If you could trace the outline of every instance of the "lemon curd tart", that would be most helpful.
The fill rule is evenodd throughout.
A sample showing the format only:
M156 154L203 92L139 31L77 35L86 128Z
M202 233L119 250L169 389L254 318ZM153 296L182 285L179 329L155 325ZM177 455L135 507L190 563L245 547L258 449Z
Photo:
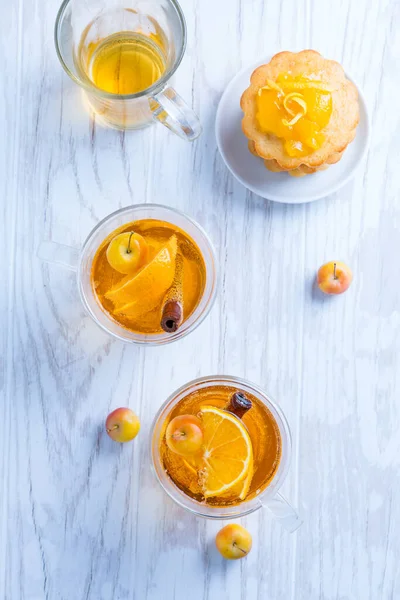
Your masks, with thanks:
M299 53L283 52L275 55L270 62L259 67L252 74L249 86L242 95L241 105L244 115L242 122L242 129L249 141L249 151L265 160L265 165L269 170L278 172L285 171L294 176L300 176L321 170L339 161L348 144L354 139L359 118L358 92L354 84L347 79L341 65L335 61L324 59L317 51L305 50Z

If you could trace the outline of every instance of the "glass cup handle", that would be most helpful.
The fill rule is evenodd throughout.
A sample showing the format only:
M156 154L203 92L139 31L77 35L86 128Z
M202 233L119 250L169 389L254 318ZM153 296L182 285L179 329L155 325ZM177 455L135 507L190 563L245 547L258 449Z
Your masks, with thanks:
M75 272L78 270L78 265L80 253L78 249L60 244L51 241L41 242L37 252L38 258L45 262L52 264L56 264Z
M149 98L149 102L153 117L181 138L189 141L193 141L202 133L202 127L198 118L192 110L172 87L166 87L160 92Z
M291 533L295 531L301 526L303 522L293 507L289 503L280 493L276 493L273 497L261 502L262 506L266 508L271 512L273 516L285 529Z

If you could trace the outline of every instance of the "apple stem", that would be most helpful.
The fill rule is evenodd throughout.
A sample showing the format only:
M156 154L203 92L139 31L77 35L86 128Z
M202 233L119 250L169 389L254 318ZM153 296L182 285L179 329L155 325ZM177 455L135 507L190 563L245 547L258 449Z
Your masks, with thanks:
M244 554L246 554L246 551L244 550L239 546L238 545L236 542L233 542L233 546L238 549Z
M127 254L130 254L131 252L130 245L132 236L134 235L134 232L130 232L129 240L128 241Z
M333 276L335 280L337 279L336 272L336 263L334 263L334 269Z
M114 430L119 428L119 425L115 424L113 427L109 428L106 429L107 433L108 433Z

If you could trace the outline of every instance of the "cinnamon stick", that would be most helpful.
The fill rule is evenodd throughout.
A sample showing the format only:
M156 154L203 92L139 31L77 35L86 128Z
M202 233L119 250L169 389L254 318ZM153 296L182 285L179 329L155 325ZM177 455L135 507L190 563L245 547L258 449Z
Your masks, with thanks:
M228 411L234 414L241 419L246 412L252 408L252 404L251 400L246 397L242 392L235 392L231 397L228 403L224 408L224 410Z
M182 255L178 252L176 256L175 274L172 285L167 292L164 298L162 305L161 326L164 331L168 333L172 333L177 331L183 321L183 260Z

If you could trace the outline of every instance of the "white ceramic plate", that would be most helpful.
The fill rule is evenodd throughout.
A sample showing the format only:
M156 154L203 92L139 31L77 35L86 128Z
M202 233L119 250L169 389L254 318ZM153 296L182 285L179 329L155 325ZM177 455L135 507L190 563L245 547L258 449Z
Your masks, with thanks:
M259 65L267 63L271 59L266 59L244 69L238 73L228 85L220 101L216 118L216 137L219 150L227 166L234 176L248 189L262 197L278 202L296 204L309 202L319 199L335 192L343 186L356 174L356 170L365 157L368 146L370 128L365 100L359 87L360 119L355 139L347 148L341 160L324 171L298 178L290 176L286 173L272 173L264 165L263 160L252 155L248 150L247 139L244 135L241 128L241 122L243 114L240 107L240 99L243 92L249 85L250 77L252 73Z

